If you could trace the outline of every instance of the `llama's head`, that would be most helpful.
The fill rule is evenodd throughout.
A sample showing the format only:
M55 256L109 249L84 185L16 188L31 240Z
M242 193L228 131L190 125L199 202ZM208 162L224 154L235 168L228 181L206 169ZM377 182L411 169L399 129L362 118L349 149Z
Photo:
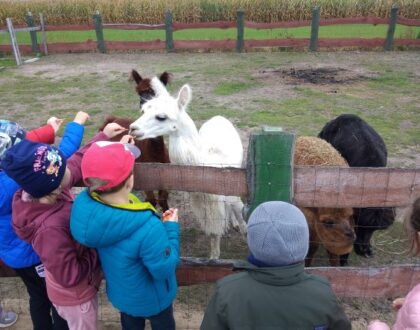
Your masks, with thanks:
M157 77L153 77L150 84L155 93L155 96L144 104L141 106L141 117L130 125L130 134L139 140L158 137L158 136L176 134L180 127L180 123L186 112L186 108L191 99L191 88L186 83L180 90L177 97L173 97L169 94L164 85Z
M308 222L311 231L314 235L313 238L317 237L329 252L337 255L341 255L349 253L352 251L353 245L355 238L353 219L353 208L301 208Z
M149 100L155 96L155 91L151 85L151 79L147 78L142 78L140 74L135 70L133 69L131 73L131 78L136 84L136 90L139 96L140 100L140 107ZM165 87L170 81L173 75L165 71L159 77L159 79Z

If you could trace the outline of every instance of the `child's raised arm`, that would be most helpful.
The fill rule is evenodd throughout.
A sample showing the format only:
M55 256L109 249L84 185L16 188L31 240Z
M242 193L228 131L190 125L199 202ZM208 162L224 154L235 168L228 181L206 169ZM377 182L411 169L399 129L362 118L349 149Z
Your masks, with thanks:
M84 133L84 126L88 119L89 119L89 115L83 111L79 111L76 115L73 121L67 124L60 144L58 148L65 156L67 158L73 155L80 147L83 139Z

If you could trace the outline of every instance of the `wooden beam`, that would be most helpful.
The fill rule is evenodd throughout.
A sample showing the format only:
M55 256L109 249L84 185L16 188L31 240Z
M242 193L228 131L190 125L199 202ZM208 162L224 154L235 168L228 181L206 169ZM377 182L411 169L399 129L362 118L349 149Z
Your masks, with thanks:
M420 195L420 169L376 168L351 168L329 167L295 167L294 184L294 200L297 205L309 207L381 207L404 206L409 204L415 196Z
M378 168L350 168L307 166L296 166L293 172L293 201L300 206L313 207L383 207L408 205L415 196L420 194L420 169ZM247 174L246 169L174 165L170 164L144 163L138 163L135 167L135 189L149 191L162 189L194 192L195 191L225 195L242 196L249 196L249 190L247 180ZM279 187L274 182L270 189L274 190Z
M309 273L327 278L329 280L336 295L340 297L389 297L404 296L416 285L420 282L420 265L395 265L397 266L379 267L314 267L304 269ZM235 273L234 266L243 262L238 260L211 260L200 258L182 258L181 263L177 270L177 280L179 285L182 286L207 283L211 283L226 276Z
M336 295L340 297L364 297L368 298L405 296L412 288L420 282L420 265L395 265L397 266L379 267L314 267L304 269L309 273L327 278L329 280ZM177 269L177 281L179 286L187 286L208 283L213 283L226 276L236 273L233 266L244 262L240 260L211 260L203 258L189 258L181 258L181 262ZM4 265L0 267L0 277L10 277L17 276L15 272Z
M147 163L137 163L134 170L135 182L134 188L137 190L144 190L146 191L163 189L168 190L177 190L193 192L204 192L225 195L240 196L244 196L248 195L248 189L246 183L246 170L238 168L227 168L175 165L169 164Z

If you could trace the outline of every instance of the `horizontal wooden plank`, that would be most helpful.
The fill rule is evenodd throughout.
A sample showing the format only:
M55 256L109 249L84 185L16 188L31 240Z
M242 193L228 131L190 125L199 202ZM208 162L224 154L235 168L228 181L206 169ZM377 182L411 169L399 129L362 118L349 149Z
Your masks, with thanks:
M184 23L174 22L172 26L174 32L175 31L186 29L197 29L216 28L223 29L232 28L236 28L236 24L238 24L234 21L218 21L214 22L204 22L188 23Z
M154 40L152 41L105 41L106 48L108 51L115 50L119 51L130 50L164 50L166 47L165 41L158 40Z
M368 168L313 167L312 167L294 167L294 200L299 206L314 207L377 207L400 206L408 205L414 196L420 193L420 169ZM200 167L165 164L140 163L135 166L135 188L139 190L155 190L159 189L189 191L190 192L197 191L225 195L248 196L248 189L246 181L246 170L234 168Z
M185 40L187 41L179 40L175 40L174 42L174 46L175 50L180 49L234 49L236 46L236 40Z
M358 17L338 18L320 19L320 23L319 21L320 26L337 25L358 24L371 24L375 25L382 24L388 24L390 19L386 18L375 17L369 16L365 16L367 17Z
M313 267L304 269L309 273L324 277L329 280L336 295L340 297L370 297L368 298L380 297L384 298L389 297L405 296L412 288L420 282L420 265L394 265L396 266L380 267ZM234 266L240 260L211 260L203 258L181 258L181 262L177 269L177 281L179 286L185 286L208 283L213 283L224 277L235 273ZM6 277L17 276L15 272L6 266L0 266L0 277Z
M420 282L420 265L396 265L398 266L380 267L314 267L304 269L309 273L325 277L329 280L336 295L340 297L389 297L404 296L416 285ZM177 270L177 279L180 286L183 286L206 283L211 283L226 276L235 273L233 266L238 261L230 260L219 260L216 262L212 260L193 258L182 258L182 261Z
M244 25L246 28L259 29L267 29L284 28L288 28L301 27L308 26L311 24L311 20L302 20L300 21L285 21L279 22L265 23L261 23L249 21L245 21Z
M106 23L108 24L103 24L103 28L106 29L113 29L132 30L154 30L165 29L165 24L145 24L125 23Z
M148 191L161 189L170 190L179 190L192 192L197 191L216 194L227 195L244 196L248 195L246 180L246 173L244 169L234 168L229 168L190 166L150 163L137 163L135 167L135 189Z
M309 45L309 39L307 38L290 38L286 39L271 39L259 40L249 39L244 41L245 47L245 48L264 47L308 47Z
M397 24L399 24L409 26L420 26L420 19L411 19L400 16L398 16L397 19Z
M420 169L373 168L351 168L329 167L314 167L295 167L294 180L294 200L297 205L311 207L376 207L403 206L409 204L412 199L415 196L420 194Z
M46 25L45 27L45 31L76 31L89 30L93 30L95 29L94 25L74 25L69 24L65 25Z

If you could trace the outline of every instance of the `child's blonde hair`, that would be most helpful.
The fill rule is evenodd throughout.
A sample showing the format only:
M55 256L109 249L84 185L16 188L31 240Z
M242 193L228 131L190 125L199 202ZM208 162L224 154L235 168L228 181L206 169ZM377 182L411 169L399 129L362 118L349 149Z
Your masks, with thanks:
M404 221L410 245L410 252L416 256L420 254L420 238L419 234L420 230L420 197L417 197L407 213Z

